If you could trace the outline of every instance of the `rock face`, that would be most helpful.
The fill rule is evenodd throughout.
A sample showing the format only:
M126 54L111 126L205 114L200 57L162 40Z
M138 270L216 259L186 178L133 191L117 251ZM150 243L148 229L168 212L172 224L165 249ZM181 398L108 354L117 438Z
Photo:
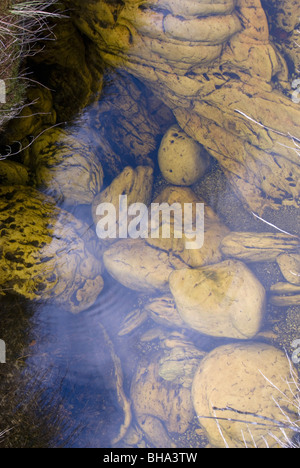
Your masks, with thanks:
M215 349L204 358L195 374L192 389L192 397L195 410L198 416L200 425L205 429L210 442L214 447L223 448L227 446L231 448L260 447L258 448L273 447L277 445L275 437L282 439L280 423L290 426L298 419L297 409L293 402L293 396L291 392L296 391L292 383L290 388L291 370L288 360L283 352L271 346L263 344L242 344L236 343L223 346ZM293 438L293 431L286 426L284 430L288 438Z
M288 86L288 76L286 63L274 45L270 42L267 18L259 0L227 0L205 3L186 0L180 3L152 0L148 2L126 0L123 4L89 0L83 5L77 0L76 4L78 8L73 14L74 20L79 29L96 43L99 52L106 63L125 69L151 87L173 111L181 128L206 148L219 162L236 192L248 209L261 215L267 207L276 208L284 204L299 207L300 172L299 157L296 151L296 143L300 137L300 108L283 92Z
M202 333L214 336L242 339L251 339L258 333L264 315L265 303L265 291L263 287L252 273L243 263L235 261L225 261L218 264L197 269L187 269L173 272L170 277L170 288L175 300L177 309L182 319L193 328Z

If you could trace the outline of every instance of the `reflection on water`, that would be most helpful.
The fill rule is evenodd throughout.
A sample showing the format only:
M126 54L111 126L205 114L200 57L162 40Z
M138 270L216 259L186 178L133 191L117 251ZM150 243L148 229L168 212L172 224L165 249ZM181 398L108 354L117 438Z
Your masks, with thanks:
M233 2L219 2L215 12L213 3L202 7L195 4L178 23L179 2L167 3L164 11L144 8L134 13L134 7L109 4L116 32L127 21L136 27L132 48L122 50L116 33L110 38L105 25L101 25L97 45L91 43L93 23L74 22L87 37L84 42L75 26L63 19L67 33L63 36L58 25L58 42L48 45L43 54L29 62L38 79L57 93L38 85L28 90L29 99L38 96L26 118L11 123L3 143L9 144L19 139L25 149L21 154L13 145L10 163L0 161L1 294L1 337L8 346L8 367L1 369L1 392L5 392L9 381L16 387L24 378L16 398L2 405L5 423L0 432L11 428L15 445L25 446L40 445L80 447L183 447L276 445L284 430L290 440L297 434L299 379L291 360L294 350L293 343L300 337L299 310L300 301L299 214L296 178L299 165L287 147L298 141L293 133L293 142L282 127L290 111L292 131L297 131L297 108L278 91L283 84L283 63L272 55L278 89L269 94L269 80L254 63L258 55L267 65L266 50L257 48L249 58L248 72L226 50L226 42L239 36L241 23ZM188 249L190 238L185 231L180 237L176 215L159 219L161 231L154 237L143 235L134 213L127 213L125 225L119 197L127 197L128 204L176 206L183 220L185 206L191 206L191 231L197 227L196 203L205 203L204 244L200 249ZM113 204L119 239L99 239L95 233L101 203ZM262 112L266 125L244 119L258 104L250 93L254 82L261 86ZM31 391L32 396L24 425L31 435L25 441L21 436L22 421L10 416ZM58 53L65 50L69 35L80 45L66 65ZM168 28L154 38L143 22L154 19L155 32L165 14ZM200 22L207 37L186 38L185 20L194 28ZM112 65L120 65L116 57L128 55L121 72L104 66L100 56ZM123 229L134 222L139 239L128 238ZM30 429L31 413L54 429L48 433L34 418ZM229 111L231 95L241 107L239 113ZM221 28L216 28L215 14L228 16ZM267 122L276 105L282 118ZM85 93L75 93L81 79L86 84ZM182 61L171 59L178 44ZM207 65L226 56L225 65ZM283 149L279 155L274 133ZM282 176L290 187L282 190ZM243 35L237 45L248 43ZM161 235L166 227L171 235ZM42 389L42 399L34 393ZM245 80L245 91L238 82ZM207 101L199 98L205 91ZM103 51L103 37L108 49ZM69 102L75 94L79 100Z

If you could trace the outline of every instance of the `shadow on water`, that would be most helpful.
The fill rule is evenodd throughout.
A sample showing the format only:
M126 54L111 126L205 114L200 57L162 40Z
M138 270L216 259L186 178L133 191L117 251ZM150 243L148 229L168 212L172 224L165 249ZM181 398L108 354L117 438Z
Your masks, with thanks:
M122 422L122 411L117 402L114 368L114 364L107 348L107 343L103 334L103 324L110 335L116 334L122 315L130 306L135 299L130 293L107 280L105 289L94 306L78 315L74 315L66 311L53 306L37 307L31 322L36 338L32 352L26 360L26 365L44 374L42 385L50 396L56 389L68 418L69 423L78 429L67 446L82 447L109 447ZM127 358L131 349L126 349ZM50 411L56 410L54 406Z

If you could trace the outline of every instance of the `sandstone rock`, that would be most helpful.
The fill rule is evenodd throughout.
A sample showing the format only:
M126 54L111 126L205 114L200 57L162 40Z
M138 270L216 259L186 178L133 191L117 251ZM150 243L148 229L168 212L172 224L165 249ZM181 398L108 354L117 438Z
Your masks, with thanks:
M288 283L280 282L271 286L270 291L271 295L269 299L270 303L278 307L283 307L296 306L300 304L300 285Z
M277 262L284 277L288 282L296 285L300 286L300 255L295 253L293 254L282 254L277 258Z
M120 196L127 196L127 201L126 208L135 203L141 203L147 206L150 204L152 192L153 178L153 169L148 166L139 166L135 169L130 167L126 167L119 176L118 175L108 187L94 198L92 206L92 213L95 226L101 218L101 216L97 215L97 209L99 205L107 203L111 204L114 206L116 214L116 223L114 223L113 228L116 233L115 238L108 238L102 241L108 243L115 242L119 237ZM127 218L127 228L133 217L129 216Z
M0 216L1 236L0 269L0 292L8 292L32 301L52 304L75 313L85 310L92 306L103 289L102 264L97 251L97 240L94 233L87 224L83 223L67 212L57 207L55 201L51 198L30 187L15 186L11 187L3 186L0 190Z
M240 232L232 232L222 240L220 248L225 257L231 257L251 263L254 262L275 261L278 256L286 252L294 252L299 246L299 239L295 237L280 233L276 234L268 233Z
M91 204L94 198L101 190L104 176L102 166L89 142L78 137L70 131L66 131L58 128L54 128L46 131L33 143L31 151L32 153L32 163L34 167L36 175L36 182L39 189L59 202L63 202L68 205L85 204Z
M171 433L183 434L188 428L194 416L190 390L172 382L168 382L159 376L159 360L161 355L157 354L150 358L140 362L132 382L131 389L131 396L133 404L133 408L139 425L145 433L148 440L154 447L171 448L176 446L170 437Z
M161 216L155 230L156 234L151 233L146 240L148 244L165 251L173 254L179 257L187 264L193 267L196 267L218 262L223 258L219 248L222 240L229 233L229 229L225 226L209 206L205 204L204 200L199 199L191 189L180 187L167 187L157 196L152 205L164 206L165 202L171 208L175 206L181 216L182 226L178 227L175 215L171 213L170 218L165 219ZM203 245L198 247L190 248L189 242L195 241L195 235L196 231L199 238L203 232ZM191 208L191 226L186 226L183 219L187 211L185 204L190 204ZM196 209L197 204L204 204L204 226L202 220L198 217L199 210ZM163 235L163 228L170 229L170 235ZM153 215L151 220L153 223Z
M259 332L265 310L265 291L263 287L249 269L241 262L228 260L218 264L197 269L187 269L173 272L170 277L170 288L175 300L176 306L182 319L194 329L207 335L240 339L251 339Z
M113 66L125 69L148 85L173 111L179 125L187 134L204 146L207 151L218 160L236 193L248 209L260 215L268 208L278 209L283 205L299 207L300 179L300 168L296 145L300 138L300 108L281 91L288 87L288 69L285 61L274 45L270 42L268 22L260 0L238 0L224 13L224 4L209 6L205 17L193 15L195 4L185 0L185 13L179 17L175 15L179 4L160 0L145 6L142 1L132 2L127 0L122 7L103 2L90 2L73 15L77 26L96 43L103 60ZM285 0L283 11L291 11Z
M297 379L297 372L288 361L286 355L281 351L269 345L257 343L242 344L238 343L219 347L212 351L202 361L195 375L192 388L192 399L200 424L205 430L210 442L213 447L222 448L226 447L235 448L255 447L262 448L278 446L275 437L286 442L281 430L281 424L287 437L291 439L295 433L289 428L298 418L298 412L292 392L298 393L292 381L291 372L295 373L293 377Z
M111 276L125 286L136 291L148 292L167 291L169 288L168 280L171 273L177 268L182 268L186 265L173 255L153 248L148 245L142 240L137 240L129 239L116 242L113 246L106 250L103 256L104 265Z
M173 125L166 133L161 143L158 155L158 163L163 176L170 184L177 185L188 186L193 184L199 180L204 174L208 166L208 157L204 149L195 141L186 135L178 125Z
M283 282L279 282L271 286L270 291L274 294L278 294L278 295L282 294L291 295L299 293L300 295L300 285L297 285Z

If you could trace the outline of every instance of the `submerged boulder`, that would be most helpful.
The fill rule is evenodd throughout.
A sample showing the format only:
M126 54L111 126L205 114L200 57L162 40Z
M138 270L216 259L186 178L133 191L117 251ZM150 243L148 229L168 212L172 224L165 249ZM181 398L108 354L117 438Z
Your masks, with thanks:
M151 230L146 240L148 244L154 247L173 254L192 267L199 267L204 265L216 263L222 260L222 254L220 250L220 245L224 237L229 234L229 230L212 209L189 188L183 187L170 186L164 189L153 201L151 213Z
M223 239L220 248L225 257L232 257L249 263L275 261L277 257L281 258L281 255L296 251L300 245L298 237L280 233L273 234L273 233L236 232L232 232Z
M249 339L254 337L260 329L265 311L265 291L263 287L250 270L241 262L229 260L213 265L197 269L185 269L171 273L170 279L170 288L175 300L176 306L182 319L194 329L207 335L240 339Z
M119 236L122 211L127 210L133 204L142 204L146 206L150 204L152 192L153 180L153 171L152 167L146 166L138 166L137 168L127 167L118 175L106 189L98 194L94 199L92 205L92 214L95 225L97 225L99 221L103 220L103 212L98 213L98 207L112 205L110 208L115 212L110 227L115 233L114 239L107 231L107 238L102 241L106 243L114 243ZM126 226L122 226L127 229L133 216L127 216ZM126 200L125 207L122 207L121 197Z
M0 226L1 238L0 261L0 292L15 294L27 299L38 302L55 304L74 313L82 311L93 305L103 288L102 265L98 253L96 237L86 224L78 220L69 213L57 207L54 200L29 187L14 186L16 187L1 187L0 194Z
M131 388L131 396L133 404L133 409L139 425L143 430L149 442L155 447L165 448L176 447L170 436L171 433L183 434L188 428L194 416L194 412L192 404L190 390L178 384L172 382L168 382L159 375L160 363L161 354L156 354L147 359L141 360L132 381Z
M126 287L133 290L145 292L169 291L169 275L176 269L184 268L185 264L182 261L173 255L153 248L147 244L144 240L138 239L125 239L117 242L104 252L103 258L104 264L107 270L112 277Z
M201 362L195 374L192 387L192 399L199 423L205 431L212 446L218 448L268 448L280 447L279 439L283 445L293 438L295 433L293 430L299 417L295 395L298 376L296 371L286 357L285 353L272 346L258 343L241 344L237 343L218 347L208 354Z
M58 202L63 202L68 205L85 204L91 204L94 198L101 190L104 176L102 166L91 144L83 138L78 137L75 132L64 130L57 128L53 128L46 131L33 143L31 152L32 160L32 165L35 171L36 177L36 182L39 189L51 196Z
M191 138L177 125L172 125L168 130L164 136L159 149L158 156L158 161L161 172L164 178L171 184L180 186L189 186L195 183L204 175L209 163L209 158L204 148Z

